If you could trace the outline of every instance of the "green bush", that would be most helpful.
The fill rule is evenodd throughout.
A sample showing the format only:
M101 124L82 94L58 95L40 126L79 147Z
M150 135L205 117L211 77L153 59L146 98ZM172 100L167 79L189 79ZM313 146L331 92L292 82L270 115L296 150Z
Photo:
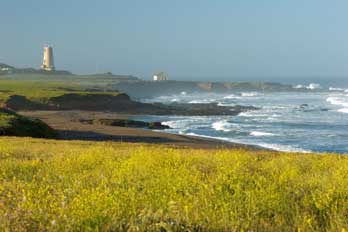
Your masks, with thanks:
M32 119L22 116L10 111L4 110L0 110L0 135L14 136L18 136L23 137L23 136L40 138L52 138L56 137L56 132L46 124L40 120L36 119Z

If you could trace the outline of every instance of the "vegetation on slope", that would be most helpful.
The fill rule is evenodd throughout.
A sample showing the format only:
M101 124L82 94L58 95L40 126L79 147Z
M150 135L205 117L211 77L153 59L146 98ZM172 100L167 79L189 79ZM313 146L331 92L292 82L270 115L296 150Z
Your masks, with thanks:
M93 89L86 89L70 82L62 82L42 81L42 82L26 80L0 80L0 103L2 107L8 108L14 110L64 110L79 109L106 110L106 109L110 103L114 102L114 104L121 100L125 100L130 101L129 97L116 91L106 91L97 88Z
M202 150L182 149L160 146L119 143L104 143L70 142L30 139L0 138L0 230L19 231L182 231L346 231L348 227L348 158L344 156L261 152L238 150Z
M17 114L8 110L0 109L0 135L15 136L27 137L46 138L53 138L56 136L56 132L42 121L37 119L31 119Z
M74 75L66 74L59 72L51 73L42 72L44 73L18 73L7 75L0 75L0 80L9 80L22 81L45 82L51 82L72 83L79 86L88 87L94 86L99 87L106 87L113 84L120 82L127 81L135 81L139 79L133 76L127 75L115 75L108 73L104 74L84 75Z
M72 93L77 94L105 94L113 96L117 96L119 94L117 91L109 92L105 92L101 89L91 91L73 83L69 82L63 82L41 81L19 80L0 80L0 101L4 102L14 95L22 96L26 98L31 101L38 103L47 103L50 98L57 97Z

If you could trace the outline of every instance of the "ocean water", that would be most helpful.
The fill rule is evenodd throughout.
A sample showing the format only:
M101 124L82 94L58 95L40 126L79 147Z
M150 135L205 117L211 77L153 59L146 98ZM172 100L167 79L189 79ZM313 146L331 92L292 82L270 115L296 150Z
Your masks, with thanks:
M159 97L151 99L144 99L145 102L156 102L169 103L173 102L192 103L210 103L215 102L222 106L244 105L259 107L259 110L244 112L236 116L217 116L211 117L191 116L151 116L141 117L142 120L151 121L161 121L172 128L165 132L208 137L239 143L255 145L281 151L310 152L327 152L348 153L348 89L331 87L326 89L319 89L319 85L312 84L308 86L295 86L294 88L307 89L302 92L253 92L241 91L228 94L192 94L183 92L176 95Z

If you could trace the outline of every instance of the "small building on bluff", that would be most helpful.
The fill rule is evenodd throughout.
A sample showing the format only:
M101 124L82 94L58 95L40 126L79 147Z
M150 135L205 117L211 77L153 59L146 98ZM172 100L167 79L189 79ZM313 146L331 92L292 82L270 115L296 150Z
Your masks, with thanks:
M53 52L53 48L50 46L44 46L43 58L43 62L41 68L44 70L49 71L53 71L55 70L54 61Z
M168 80L168 76L163 72L159 72L161 73L154 74L153 77L153 81L166 81Z

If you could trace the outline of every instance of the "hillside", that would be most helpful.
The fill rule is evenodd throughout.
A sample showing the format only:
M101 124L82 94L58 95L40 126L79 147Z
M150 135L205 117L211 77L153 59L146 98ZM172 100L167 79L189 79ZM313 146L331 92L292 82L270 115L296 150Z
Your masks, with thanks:
M263 152L239 150L207 150L182 148L178 149L168 146L120 143L70 142L62 141L10 138L0 138L0 231L19 231L206 231L346 231L348 227L347 215L348 211L348 157L339 155L325 155Z

